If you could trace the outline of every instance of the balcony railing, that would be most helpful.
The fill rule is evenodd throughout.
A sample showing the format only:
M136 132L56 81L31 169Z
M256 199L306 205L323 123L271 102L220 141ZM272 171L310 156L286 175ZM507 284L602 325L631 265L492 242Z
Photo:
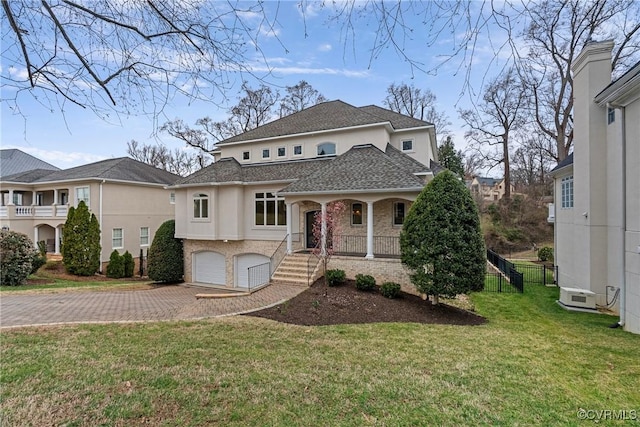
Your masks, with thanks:
M23 206L9 205L7 206L0 206L0 217L5 218L9 218L14 217L22 219L23 218L66 218L68 211L68 205L31 206Z

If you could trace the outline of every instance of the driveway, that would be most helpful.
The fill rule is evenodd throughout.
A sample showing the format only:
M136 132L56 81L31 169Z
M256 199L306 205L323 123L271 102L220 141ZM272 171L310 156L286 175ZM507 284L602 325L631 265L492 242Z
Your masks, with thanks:
M58 293L46 293L0 296L0 328L8 327L79 323L135 322L198 319L243 313L260 309L289 299L304 291L304 287L281 284L272 284L249 295L236 297L196 299L196 294L211 293L215 290L180 285L176 286L164 286L147 290L125 291L85 291Z

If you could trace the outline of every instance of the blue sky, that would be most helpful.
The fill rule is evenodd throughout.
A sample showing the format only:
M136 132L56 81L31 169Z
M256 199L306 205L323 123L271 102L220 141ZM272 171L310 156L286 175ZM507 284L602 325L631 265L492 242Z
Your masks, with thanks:
M451 128L457 148L464 148L463 129L456 110L468 105L469 94L461 95L463 89L465 69L458 69L459 61L453 61L440 68L437 73L427 73L413 68L390 48L385 49L372 60L371 49L378 24L367 18L358 20L351 35L346 35L342 27L326 19L326 11L308 10L306 14L306 30L296 1L280 3L278 11L279 27L272 33L265 33L260 38L260 47L273 69L272 75L266 77L266 81L284 88L305 80L330 100L339 99L356 106L375 104L381 106L388 86L392 83L408 83L424 89L430 89L437 97L438 109L445 112L453 124ZM68 103L64 112L43 107L30 96L20 96L20 108L24 117L13 113L5 101L1 106L1 148L18 148L62 168L66 168L107 158L126 156L127 141L134 139L142 143L163 143L169 147L184 147L180 142L165 134L153 134L156 124L149 116L121 116L105 121L90 111ZM455 39L459 34L444 32L434 45L428 48L424 35L426 27L419 17L407 16L406 24L413 30L403 41L404 53L430 69L442 61L442 55L450 54L455 47ZM158 118L159 125L168 119L180 118L192 126L199 117L209 116L215 120L223 120L226 116L225 108L201 101L194 102L184 98L173 100L165 109L165 115ZM495 58L492 48L479 44L475 53L472 80L477 91L488 68L490 74L500 72L502 63L492 63ZM238 76L236 89L228 93L230 106L235 104L237 91L244 76ZM266 3L266 7L273 13L275 3ZM261 73L259 65L253 65L255 73ZM258 83L249 79L250 86L257 87ZM2 64L3 75L8 64Z

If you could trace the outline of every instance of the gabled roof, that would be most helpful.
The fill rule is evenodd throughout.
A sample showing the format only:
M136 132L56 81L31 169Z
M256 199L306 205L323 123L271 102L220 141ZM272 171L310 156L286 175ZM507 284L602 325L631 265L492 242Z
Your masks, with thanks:
M25 175L12 177L11 182L40 183L87 179L101 179L167 185L171 184L181 177L127 157L121 157L97 162L68 169L55 171L42 176L32 175Z
M376 106L371 106L358 108L339 100L321 103L316 105L225 140L216 145L220 145L292 135L369 125L390 123L394 128L399 129L421 127L430 127L432 124L393 112Z
M594 98L596 103L601 106L608 103L613 103L615 107L617 105L618 98L622 97L634 87L640 86L640 60L630 68L630 69L617 79L613 81L599 93Z
M562 169L571 165L573 165L573 151L571 154L564 159L555 167L550 171L551 176L552 175L556 172L560 171Z
M503 180L489 177L476 177L480 185L485 186L492 187L501 182Z
M412 172L402 167L398 159L388 155L371 144L355 145L348 151L324 165L312 174L300 179L278 192L282 194L343 193L389 190L398 191L420 191L425 183ZM424 165L422 172L428 172L428 168Z
M0 177L4 177L38 169L47 170L60 170L59 168L24 152L18 149L2 149L0 152Z

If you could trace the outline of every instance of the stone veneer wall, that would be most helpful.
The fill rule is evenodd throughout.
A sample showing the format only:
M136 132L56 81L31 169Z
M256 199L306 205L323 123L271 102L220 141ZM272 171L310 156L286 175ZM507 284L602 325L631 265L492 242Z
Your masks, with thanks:
M376 279L376 284L380 285L385 282L395 282L400 284L403 291L410 294L419 295L415 287L411 282L409 276L409 271L406 267L402 265L399 259L380 258L372 259L338 256L333 255L330 259L328 265L328 269L341 269L345 271L347 278L351 279L355 279L356 274L368 274L372 276Z
M192 257L193 253L205 251L212 251L225 255L227 286L234 287L234 256L249 253L261 254L271 258L281 241L247 240L226 242L222 241L196 240L184 239L184 274L186 282L192 282Z

